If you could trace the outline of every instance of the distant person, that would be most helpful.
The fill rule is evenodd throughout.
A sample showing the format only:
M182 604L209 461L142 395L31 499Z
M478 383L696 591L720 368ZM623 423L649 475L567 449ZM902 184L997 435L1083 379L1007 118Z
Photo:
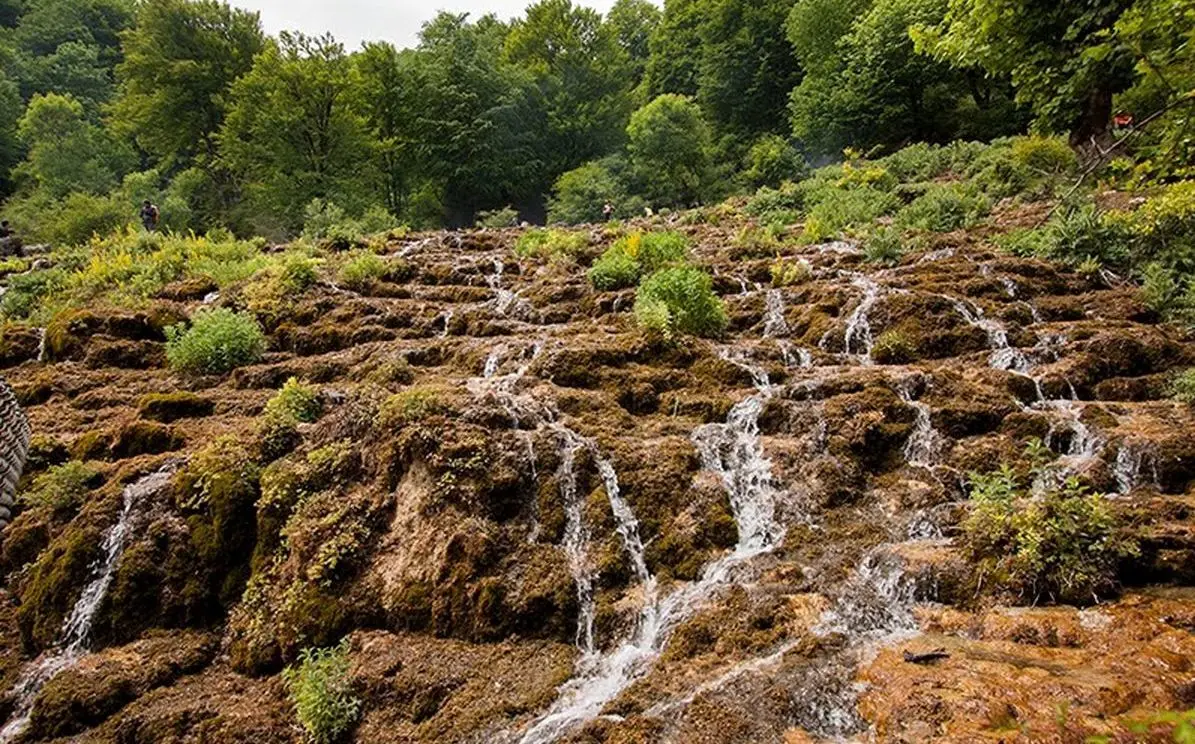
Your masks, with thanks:
M614 207L612 203L606 202L603 207L602 212L604 220L608 222L612 220L614 215Z
M157 206L153 204L150 200L146 199L143 203L140 213L141 221L146 231L151 232L156 231L159 222L160 212Z

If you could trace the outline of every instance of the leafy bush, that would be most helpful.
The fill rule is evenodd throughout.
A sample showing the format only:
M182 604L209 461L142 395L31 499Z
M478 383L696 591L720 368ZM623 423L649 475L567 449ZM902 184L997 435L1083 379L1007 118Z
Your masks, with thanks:
M636 318L648 330L671 338L677 334L689 334L701 336L713 336L723 332L728 322L723 302L713 293L711 277L703 271L691 265L662 269L648 277L638 289L635 307Z
M883 333L875 340L872 350L872 359L881 364L905 364L915 361L917 357L917 347L906 334L898 330L891 330Z
M880 164L902 182L927 182L951 172L961 172L987 149L985 145L975 142L957 141L943 146L939 146L925 143L916 143L879 160Z
M808 169L804 159L790 141L778 135L772 134L765 134L752 145L745 159L743 176L751 186L758 188L764 186L777 186L785 181L798 179L807 174Z
M283 676L298 719L310 739L318 744L332 744L345 734L356 721L360 712L361 702L352 692L349 674L349 646L347 638L336 647L323 649L306 649L301 652L298 663L284 670Z
M377 207L371 208L359 217L351 217L338 205L333 202L317 198L308 204L304 211L304 223L302 236L306 241L325 244L337 250L346 250L365 243L365 236L386 232L399 228L399 221L383 208Z
M898 213L895 221L901 226L935 232L948 232L968 227L987 215L991 207L990 203L982 193L975 189L953 184L935 184Z
M305 423L315 422L322 412L322 405L319 399L319 392L315 387L301 383L296 377L290 377L282 388L268 401L264 413L269 417L289 419Z
M773 286L778 288L792 286L805 283L811 279L813 274L812 266L806 260L790 260L778 259L769 267Z
M814 243L834 238L847 229L871 225L877 218L894 213L900 206L899 198L892 193L869 186L860 188L844 189L833 189L822 195L820 200L809 211L805 226L805 238Z
M805 192L792 182L786 182L777 188L763 187L746 203L745 212L767 224L790 224L799 221L804 205Z
M259 361L266 348L265 334L251 313L237 313L225 308L202 309L193 316L189 327L182 324L166 328L167 358L172 370L187 373L222 373Z
M1188 404L1195 404L1195 369L1188 369L1176 376L1171 385L1171 394L1175 400Z
M259 272L241 290L247 308L262 318L278 318L290 308L295 300L318 281L317 269L319 265L318 261L303 254L289 251L280 262L272 264Z
M1128 221L1128 226L1136 240L1135 253L1142 260L1158 261L1186 275L1195 274L1195 180L1172 185L1159 194L1148 199L1145 203Z
M383 404L379 417L382 426L388 428L419 423L433 416L447 412L449 409L443 398L443 391L437 387L421 386L409 388L392 396Z
M36 478L29 489L21 494L20 500L31 507L45 506L57 511L67 511L78 507L87 493L96 486L100 478L99 473L88 465L77 461L71 461L53 467Z
M684 262L689 256L689 241L683 234L675 232L653 232L645 233L635 232L620 239L598 259L588 273L591 282L597 290L608 291L634 286L641 277L669 266Z
M587 251L590 243L584 234L558 229L532 229L524 233L516 243L515 254L522 258L531 258L543 260L553 260L576 259Z
M477 223L480 227L491 229L499 229L513 227L517 225L519 220L519 212L512 207L508 206L503 208L489 211L483 211L478 214Z
M971 476L972 511L963 524L964 546L971 558L981 563L1000 583L1035 600L1044 596L1063 602L1087 603L1116 589L1118 568L1121 561L1138 553L1137 542L1123 534L1121 521L1109 508L1107 498L1089 492L1074 479L1035 498L1028 497L1016 472L1007 466L990 474Z
M895 265L903 255L903 242L901 232L897 229L889 227L882 227L872 231L863 242L864 257L868 262L887 265Z
M1075 172L1079 167L1078 159L1074 151L1065 140L1059 137L1030 136L1013 139L1011 153L1014 160L1034 172L1048 176L1064 176Z
M783 228L775 224L763 227L749 223L737 233L733 241L736 258L755 258L773 255L780 249L783 232Z
M1122 264L1129 255L1128 237L1121 223L1110 219L1093 204L1086 204L1081 206L1065 209L1056 214L1046 226L1047 257L1071 263L1077 263L1091 257L1113 264Z
M604 218L603 209L607 202L615 206L615 216L628 217L640 212L643 207L629 203L621 174L628 167L621 157L614 156L603 160L587 163L560 176L554 185L552 197L549 202L549 217L552 222L572 225L601 222Z
M337 274L338 282L347 288L357 291L366 291L387 275L387 264L381 257L369 250L360 250L350 253L341 265Z
M1174 310L1179 298L1180 284L1172 271L1159 263L1152 263L1147 265L1142 274L1142 285L1139 293L1141 300L1147 307L1164 316Z

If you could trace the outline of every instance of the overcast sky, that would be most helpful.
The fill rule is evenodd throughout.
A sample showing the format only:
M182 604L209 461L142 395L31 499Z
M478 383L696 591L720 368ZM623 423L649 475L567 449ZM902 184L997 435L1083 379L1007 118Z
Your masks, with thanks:
M281 30L297 30L314 36L329 31L351 51L357 49L363 41L386 40L401 46L414 46L417 42L417 34L423 23L433 18L438 11L468 12L477 17L492 12L504 19L520 15L532 0L232 0L233 5L260 12L263 26L268 33L274 34ZM615 0L582 0L582 4L607 12Z

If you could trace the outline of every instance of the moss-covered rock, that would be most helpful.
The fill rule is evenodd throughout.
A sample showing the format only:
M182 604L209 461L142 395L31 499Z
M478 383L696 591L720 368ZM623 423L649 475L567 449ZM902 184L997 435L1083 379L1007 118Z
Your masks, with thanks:
M185 391L148 394L138 400L137 407L141 418L167 424L184 419L205 417L211 415L215 407L215 402L209 398Z

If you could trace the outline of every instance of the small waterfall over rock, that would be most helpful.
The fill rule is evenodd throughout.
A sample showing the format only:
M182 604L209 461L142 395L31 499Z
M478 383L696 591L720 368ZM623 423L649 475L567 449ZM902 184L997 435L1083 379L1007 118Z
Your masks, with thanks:
M117 569L130 532L146 500L168 486L176 466L169 465L125 487L121 511L116 522L105 533L101 546L103 556L92 569L93 577L83 590L62 628L59 648L28 666L14 685L11 695L15 702L13 712L0 734L0 742L12 742L22 733L28 724L37 696L47 683L61 672L73 666L87 653L93 623Z
M1024 353L1010 344L1007 330L1002 323L985 315L982 309L975 305L955 298L946 298L951 301L957 312L971 325L982 330L987 334L989 347L992 351L988 365L996 369L1016 372L1026 376L1033 367Z
M923 383L919 377L912 377L900 382L897 386L897 391L903 401L914 409L916 413L914 429L908 440L904 449L904 456L909 466L926 468L931 470L941 462L941 458L947 445L945 438L933 427L930 407L914 398L917 388Z
M883 294L883 288L877 282L863 275L857 275L851 284L863 291L863 295L856 307L848 318L844 339L844 353L858 357L861 363L868 365L872 364L871 353L875 343L869 318L869 314Z
M764 321L763 337L768 338L784 337L790 335L790 329L785 316L785 305L783 293L780 289L774 289L767 292L766 299L766 313Z
M1120 444L1113 467L1113 471L1120 495L1127 495L1138 488L1148 485L1160 490L1160 480L1157 453L1149 443L1126 440Z
M699 580L679 588L661 599L645 566L636 562L636 572L649 576L644 592L645 600L632 635L616 648L595 658L583 659L581 673L563 687L557 703L521 737L522 744L543 744L598 716L604 706L649 670L678 625L700 608L715 591L730 583L738 566L777 547L783 531L775 519L775 488L772 482L770 463L765 459L759 441L758 416L774 391L764 371L728 354L723 357L749 370L759 392L733 408L726 423L703 426L692 436L706 468L720 475L729 497L739 532L739 541L734 551L706 566ZM619 530L628 548L638 542L637 524L619 519ZM606 468L598 461L605 480Z

